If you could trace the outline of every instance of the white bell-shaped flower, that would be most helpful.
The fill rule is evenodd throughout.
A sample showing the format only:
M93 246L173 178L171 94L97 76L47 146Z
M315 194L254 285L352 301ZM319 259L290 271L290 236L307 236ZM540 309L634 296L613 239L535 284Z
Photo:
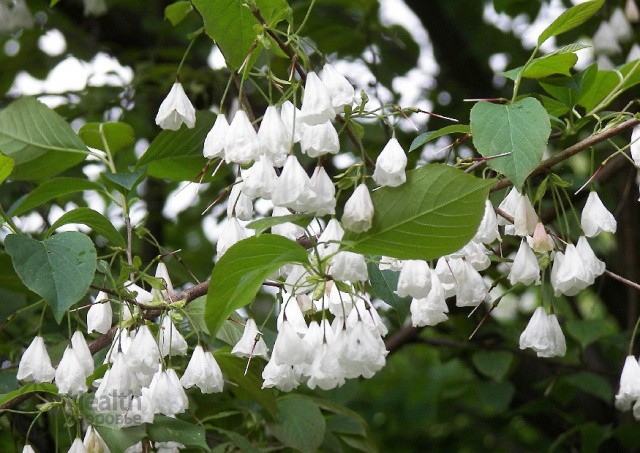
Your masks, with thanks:
M368 274L367 265L364 256L360 254L347 251L340 251L331 260L331 274L334 279L341 281L350 281L348 282L364 281L368 280Z
M543 307L538 307L520 337L520 349L530 348L536 351L537 357L543 357L564 356L566 352L566 344L564 335L561 329L555 314L551 315L547 315Z
M189 388L196 386L200 389L202 393L209 393L220 392L223 390L224 380L221 370L217 362L210 351L205 352L201 345L197 345L194 350L191 358L180 381L184 388Z
M81 365L86 376L88 376L92 374L94 370L94 361L88 346L86 340L83 335L80 331L76 331L72 336L71 340L71 344L74 351Z
M227 204L227 217L236 217L240 220L247 221L252 219L253 213L253 205L251 197L244 193L244 182L238 181L232 187Z
M447 320L448 307L446 303L444 289L436 272L431 272L431 288L426 298L414 298L411 303L410 308L412 324L414 327L427 326L433 326L439 323Z
M301 375L293 365L283 364L278 364L275 359L275 357L272 357L264 368L262 373L263 383L262 388L276 388L284 392L288 392L298 387L300 383Z
M431 270L427 262L423 260L406 260L399 275L396 293L399 297L405 297L409 296L417 299L426 298L431 288Z
M635 23L640 21L640 10L637 5L635 0L627 0L625 4L624 12L629 21Z
M242 336L231 352L234 355L241 357L251 357L260 356L266 359L268 358L268 350L260 332L259 332L255 321L250 317L246 322Z
M224 160L224 146L226 134L229 128L229 124L224 114L218 114L212 128L208 133L205 139L203 149L203 155L205 158L212 159L218 157Z
M522 283L525 285L529 285L533 284L538 285L540 284L540 269L538 261L533 251L526 240L522 240L509 274L508 278L511 284Z
M113 315L111 305L106 294L101 291L98 294L94 302L89 309L87 313L87 333L97 332L103 334L104 334L111 328Z
M313 212L317 216L331 215L335 214L336 199L335 196L335 187L328 174L322 166L317 166L314 171L310 179L310 186L311 190L315 195L307 212Z
M32 446L29 444L27 444L23 447L22 452L23 453L36 453Z
M370 378L385 365L387 352L384 342L378 333L372 330L360 319L352 325L339 331L333 341L336 345L333 347L338 350L338 360L343 369L344 376L351 379L361 377Z
M308 377L307 386L312 390L317 387L323 390L329 390L343 385L345 381L344 370L339 361L339 353L331 338L331 344L326 341L321 342L319 346L316 350L316 354L311 365L306 371ZM332 329L329 326L325 331Z
M611 24L607 21L602 21L599 27L594 34L592 40L594 51L597 54L611 55L621 53L621 48L616 37L616 33Z
M301 303L303 295L297 296L283 292L283 305L277 318L277 327L278 331L281 331L285 318L293 327L296 332L301 335L306 334L308 327L302 311ZM310 306L307 310L311 309Z
M273 191L271 199L274 205L303 211L306 205L316 197L310 187L310 179L306 172L294 155L289 155Z
M243 172L243 181L242 192L251 199L260 197L269 200L278 180L273 163L269 157L263 154L259 158L249 169Z
M484 280L480 274L470 263L465 260L461 260L460 266L454 269L456 302L457 307L472 306L476 306L483 301L487 294L487 289Z
M138 285L127 280L124 285L127 290L134 295L136 302L140 304L146 304L152 301L154 297L149 291L147 291ZM131 312L129 312L129 316L125 316L125 319L127 319L131 316Z
M280 114L275 106L269 106L266 110L261 123L258 133L258 137L261 147L262 152L271 157L273 161L284 162L290 150L292 144L288 130L281 118Z
M500 235L498 227L498 219L492 204L490 200L485 200L485 209L483 218L472 241L488 244L492 243L496 240L500 240Z
M49 382L54 378L55 372L45 346L42 336L36 336L23 354L19 363L17 376L17 380L29 382L36 382L40 383Z
M185 412L188 407L188 399L177 375L174 369L170 368L164 371L160 370L154 376L149 387L150 397L155 413L159 413L173 418L177 414Z
M617 228L617 223L613 215L606 208L595 191L591 191L583 208L581 216L581 226L586 237L594 237L603 231L615 233Z
M523 237L534 233L536 225L538 222L538 217L527 195L525 194L521 194L516 202L515 211L513 215L514 223L513 222L514 230L514 234Z
M83 443L88 452L95 452L110 453L109 449L105 442L98 432L90 425L87 430L83 439Z
M588 270L573 244L568 244L564 253L558 251L554 256L554 260L550 279L556 296L563 294L570 296L576 295L580 291L593 283L592 278L593 274Z
M155 277L162 280L163 289L159 290L154 288L151 292L154 296L164 299L168 299L174 291L174 289L167 267L165 263L161 261L158 264L156 268Z
M159 346L147 325L142 325L137 329L136 334L131 343L131 346L127 352L126 357L126 362L131 369L148 376L151 376L157 372L160 361L160 351Z
M542 222L538 222L531 238L527 237L530 247L536 252L540 253L549 252L554 249L554 244L551 238L547 233L544 225Z
M69 449L67 453L87 453L87 451L82 441L82 439L78 438L76 438L73 442Z
M381 256L378 266L380 270L391 270L395 272L399 272L402 268L405 263L401 260L385 256Z
M516 208L518 201L520 198L520 194L515 187L513 187L499 205L498 208L505 213L513 217L515 216ZM506 226L511 227L511 231L513 228L513 226L508 220L501 216L497 216L498 225ZM511 233L506 234L513 234L513 232L509 232ZM507 232L507 229L504 230Z
M112 363L114 359L116 352L122 352L123 354L127 354L131 345L133 339L129 333L126 329L117 329L114 335L114 337L103 363Z
M622 411L628 411L640 398L640 365L638 361L633 355L628 355L625 360L620 379L619 390L615 397L615 408Z
M281 119L287 130L287 135L290 146L294 143L300 142L306 126L301 119L301 113L299 109L295 108L291 101L287 100L282 104L280 113ZM276 166L282 166L284 163L284 159L280 164L276 163Z
M589 285L594 284L595 278L603 274L606 268L605 263L598 259L587 240L585 236L581 236L576 243L576 251L586 268L590 274Z
M624 12L621 8L615 8L613 12L610 17L609 22L617 40L620 42L626 42L631 40L634 36L634 32L629 20Z
M158 342L161 355L164 357L168 355L183 355L187 353L188 346L186 341L184 338L176 328L169 315L164 317L159 332L159 340Z
M330 120L317 125L305 127L300 143L302 152L312 158L316 158L328 154L337 154L340 149L339 137L337 132Z
M309 349L307 344L304 342L294 326L288 319L284 319L278 329L278 334L275 341L272 354L272 358L278 365L291 365L289 366L299 365L308 362L313 356L313 351Z
M242 110L238 110L235 114L233 119L225 135L224 144L225 161L229 163L233 162L241 165L250 163L258 157L260 149L260 143L257 134L246 113Z
M135 371L127 365L125 355L121 352L116 352L113 357L113 362L111 368L105 373L95 394L94 403L95 408L100 411L112 411L127 412L131 407L133 402L131 396L139 396L141 392L140 383L137 378Z
M366 298L365 295L360 294L355 299L355 309L350 312L346 322L347 327L353 327L361 319L368 327L368 328L382 336L387 334L388 330L375 308Z
M633 128L631 136L630 149L631 156L634 162L637 167L640 167L640 125L638 125Z
M346 201L341 222L344 227L354 232L363 232L369 230L372 224L374 213L374 206L367 186L363 182L356 187L350 198Z
M307 74L302 103L300 111L300 120L307 125L319 125L335 118L335 111L332 105L331 96L328 89L315 72L312 71Z
M326 63L323 67L320 77L330 93L331 102L336 114L340 114L344 111L344 107L352 104L355 93L354 88L349 81L330 64Z
M328 223L318 239L318 255L323 259L339 250L339 243L344 235L344 230L337 219L333 218Z
M471 240L463 248L448 256L455 258L463 258L477 270L480 271L487 269L492 264L488 255L489 251L483 244Z
M406 181L406 175L405 171L407 163L407 156L395 136L389 140L376 160L376 164L373 178L376 183L381 186L397 187Z
M87 376L73 348L70 344L65 350L62 358L55 371L55 382L58 389L59 393L74 396L87 392L86 378Z
M216 246L216 250L219 257L220 257L233 245L243 239L247 238L250 234L248 230L242 226L236 217L229 217L223 227L221 228L219 237Z
M156 124L163 129L174 130L178 130L183 123L189 128L194 128L196 119L195 109L188 98L180 82L175 82L172 87L168 95L161 104L155 119Z
M280 224L271 226L271 233L286 237L294 241L301 237L305 235L306 233L304 228L291 222L285 222ZM273 209L271 217L278 217L287 216L293 214L287 208L275 206Z

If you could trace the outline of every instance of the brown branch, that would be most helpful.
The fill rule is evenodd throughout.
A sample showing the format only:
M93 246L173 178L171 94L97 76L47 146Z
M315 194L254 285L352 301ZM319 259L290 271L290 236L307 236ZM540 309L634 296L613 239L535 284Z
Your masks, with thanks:
M593 146L633 127L640 124L640 119L633 118L604 131L598 134L592 135L585 139L567 148L558 154L542 162L529 176L533 176L548 171L554 166L583 151ZM491 190L493 192L512 185L513 184L509 179L505 179L498 182Z

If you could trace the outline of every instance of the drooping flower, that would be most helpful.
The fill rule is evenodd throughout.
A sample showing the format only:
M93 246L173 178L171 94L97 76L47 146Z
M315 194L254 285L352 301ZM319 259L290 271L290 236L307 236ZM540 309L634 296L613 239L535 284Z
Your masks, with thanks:
M87 453L87 451L82 441L82 439L78 438L76 438L73 442L70 448L67 453Z
M459 266L454 267L454 286L456 297L456 306L460 307L469 306L476 306L483 301L487 294L487 288L481 275L467 260L460 260Z
M621 8L615 8L613 12L610 17L609 22L616 38L620 42L625 42L630 40L634 37L634 32L629 20L624 12Z
M395 137L389 140L376 160L375 170L373 176L374 181L381 186L397 187L406 181L406 175L405 170L407 163L407 156L398 141Z
M355 92L354 88L349 81L330 64L326 63L323 67L320 77L330 93L331 102L336 114L342 113L344 111L344 107L352 104Z
M274 205L285 207L296 210L304 211L309 202L316 196L310 188L310 179L306 172L294 155L289 155L273 191L271 199Z
M615 408L622 411L628 411L640 398L640 365L638 361L633 355L628 355L625 360L620 379L619 390L615 397Z
M520 194L515 187L513 187L499 205L498 209L511 216L514 217L516 209L516 206L520 197ZM497 216L498 225L509 226L513 230L513 226L508 220L501 216ZM507 234L514 234L512 232Z
M426 298L414 298L411 303L410 308L412 324L414 327L425 326L433 326L439 323L447 320L448 307L446 303L444 290L439 278L435 272L431 272L431 288Z
M194 128L196 119L195 114L195 109L188 98L180 82L175 82L172 87L168 95L161 104L155 120L156 124L163 129L174 130L178 130L183 123L189 128Z
M268 350L254 320L250 317L246 322L242 336L231 352L234 355L241 357L250 357L261 356L266 359L268 358Z
M515 206L515 211L513 215L514 223L513 222L514 230L514 234L523 237L534 233L536 225L538 222L538 217L527 195L525 194L520 194Z
M260 144L257 134L246 113L242 110L238 110L235 114L233 119L225 135L224 142L225 161L228 163L247 164L255 160L259 156Z
M603 231L615 233L617 228L617 223L613 215L606 208L595 191L591 191L583 208L581 216L581 226L586 237L594 237Z
M331 259L331 274L333 278L342 281L356 282L357 281L366 281L368 277L367 265L363 255L347 251L340 251Z
M634 126L631 136L630 151L634 162L637 167L640 167L640 125Z
M235 217L241 220L247 221L252 219L253 213L253 206L251 197L244 193L244 182L237 180L231 190L227 204L227 217Z
M268 200L271 199L271 195L276 186L278 179L277 175L274 169L274 165L270 158L265 155L261 155L255 163L247 170L243 172L243 180L242 193L246 194L250 199L260 197Z
M335 187L328 174L322 166L317 166L314 171L310 179L310 189L315 194L315 198L311 200L310 207L304 211L309 212L314 212L316 216L323 216L329 214L335 214L336 199L335 196Z
M529 241L529 236L527 239L531 248L536 252L540 253L549 252L554 249L554 244L551 238L547 233L544 224L541 222L537 222L533 235Z
M87 344L86 340L83 335L80 331L76 331L72 336L71 340L71 344L74 351L81 365L86 376L88 376L92 374L94 370L94 361L90 351Z
M290 143L291 144L300 142L306 126L301 120L301 112L288 100L282 104L280 113L281 119L287 130L287 136ZM279 166L283 165L285 161L282 161Z
M315 72L311 71L307 75L301 109L300 110L300 120L304 123L311 126L321 124L333 119L335 116L335 111L332 104L331 96L328 89Z
M164 289L158 290L152 289L151 293L155 296L165 299L169 299L169 297L174 291L173 285L167 268L165 262L159 262L156 268L155 277L162 280L162 282Z
M522 240L509 274L508 278L511 284L522 283L526 285L530 285L533 283L539 286L540 282L540 267L537 259L533 251L528 244L526 240Z
M142 325L137 329L136 334L126 355L126 361L128 365L132 370L136 370L137 374L142 374L146 376L151 376L157 372L160 362L160 351L159 346L147 325Z
M330 120L316 125L308 125L304 129L300 143L301 151L313 159L327 154L338 154L340 147L338 133Z
M576 295L580 291L593 283L592 279L593 275L587 268L573 244L568 244L564 253L560 252L556 252L554 259L550 280L556 296L563 294L570 296Z
M219 237L216 246L216 250L219 257L220 257L233 245L243 239L249 237L249 231L241 225L236 217L229 217L223 227L221 228Z
M498 227L498 219L492 204L490 200L485 200L485 209L483 218L472 241L488 244L493 243L496 239L500 240L500 235Z
M162 322L159 334L159 342L158 342L161 354L164 357L168 355L182 355L186 354L188 346L185 339L176 328L170 316L165 316Z
M29 444L27 444L23 447L22 452L23 453L36 453L32 446Z
M301 365L311 360L313 356L313 351L309 349L307 344L304 342L293 324L287 319L283 319L282 323L278 327L278 334L275 341L272 353L272 358L278 365Z
M189 388L196 386L200 389L202 393L222 392L223 388L224 382L221 370L217 362L210 351L205 352L201 345L197 345L180 381L184 388Z
M74 396L87 392L86 378L87 376L73 348L70 344L65 350L62 358L55 371L55 382L58 389L59 393Z
M396 293L399 297L405 297L410 296L417 299L426 298L431 288L431 270L427 262L423 260L406 260L399 275Z
M323 259L337 251L339 247L339 242L344 235L344 230L337 219L333 218L328 223L318 239L318 253L321 259Z
M111 328L113 315L112 308L107 296L104 292L99 292L94 303L92 304L87 313L87 333L97 332L103 334L104 334Z
M87 430L83 439L83 443L88 452L95 452L110 453L109 449L105 442L98 432L90 425Z
M594 284L595 278L603 274L606 268L605 263L598 259L588 242L585 236L580 236L576 245L576 251L590 275L589 281L589 285Z
M373 203L367 186L363 183L356 187L350 198L346 201L341 221L344 228L348 229L354 232L363 232L369 230L372 224L374 213Z
M212 159L218 157L224 160L224 146L226 134L229 128L229 126L225 114L218 114L212 128L208 133L205 139L203 149L203 155L205 158Z
M141 392L140 383L134 368L129 368L124 354L119 351L113 355L113 362L111 368L105 373L95 394L94 403L95 408L100 411L116 411L124 413L130 409L132 404L132 396L138 396Z
M543 357L564 356L566 352L566 344L564 335L561 329L555 314L548 315L543 307L538 307L520 337L520 349L530 348L536 351L537 357Z
M29 382L41 382L39 383L49 382L54 378L55 370L51 365L51 361L45 347L44 341L41 336L36 336L24 353L19 363L17 378L19 380Z
M384 342L379 334L375 331L369 328L363 320L359 318L348 327L339 330L333 340L335 349L337 350L338 360L343 369L345 378L356 378L361 376L365 378L370 378L385 365L387 352Z
M261 123L258 133L258 138L261 146L261 150L275 162L281 166L289 153L291 146L290 134L288 134L286 126L282 120L280 114L275 106L269 106L266 110Z
M171 417L175 417L175 415L185 412L188 407L188 399L177 375L174 369L170 368L165 370L160 370L154 375L149 388L149 396L155 413L159 413Z

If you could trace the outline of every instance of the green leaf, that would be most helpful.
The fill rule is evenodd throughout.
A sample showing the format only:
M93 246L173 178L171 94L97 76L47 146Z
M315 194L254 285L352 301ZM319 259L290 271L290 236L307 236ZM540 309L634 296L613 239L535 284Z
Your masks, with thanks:
M577 103L583 91L583 87L589 87L595 79L598 71L597 66L594 64L570 77L560 77L550 78L539 82L543 89L552 96L569 108L573 108Z
M563 54L554 54L534 59L529 64L505 72L500 74L510 79L516 81L521 72L521 77L535 79L544 78L555 74L570 75L570 69L574 66L578 59L577 55L570 53Z
M146 170L139 170L126 173L111 173L105 172L101 173L101 177L114 184L119 188L124 189L125 192L129 192L141 182L146 174Z
M206 300L206 296L202 296L195 299L188 304L184 309L189 318L193 323L195 328L199 331L209 334L205 321L204 315L205 311Z
M184 20L189 13L194 9L190 1L185 0L183 1L178 1L170 5L165 8L165 18L169 20L173 26L175 26Z
M96 268L96 251L90 237L78 232L63 232L48 238L43 241L34 240L26 236L12 234L6 237L5 246L7 253L11 256L14 268L23 282L28 288L41 296L51 307L57 322L60 323L66 311L85 295L93 278Z
M58 394L58 389L54 384L48 383L31 383L25 385L14 391L0 395L0 406L1 406L14 399L23 395L34 393L46 393L56 395Z
M565 11L542 32L538 39L538 46L539 46L551 37L559 35L581 25L594 15L601 8L604 3L604 0L593 0L576 5Z
M208 329L211 335L215 335L223 323L233 311L246 305L251 302L266 279L281 267L290 263L307 263L307 253L305 249L295 242L278 235L264 234L260 236L245 239L233 245L222 257L215 266L211 275L205 311L205 318Z
M202 154L204 141L214 122L216 115L207 111L197 111L196 116L196 123L194 128L181 127L178 131L164 130L154 139L145 153L135 166L139 169L148 164L148 174L155 177L168 179L174 181L189 181L197 179L206 164L206 160Z
M610 404L614 396L614 392L609 382L605 379L593 373L582 371L565 378L566 382L588 394L592 395L603 400L606 404Z
M316 452L322 443L326 428L326 422L318 406L310 400L300 395L288 395L278 399L278 413L277 422L270 424L269 427L274 436L284 444L305 453L309 453Z
M469 125L461 124L457 124L444 127L436 131L429 131L421 134L414 139L411 144L409 151L410 152L424 145L425 144L442 136L451 134L455 133L459 133L466 134L470 132L470 128Z
M120 122L104 122L106 123L91 122L82 126L78 132L79 137L83 140L86 145L92 148L98 149L106 152L105 140L111 154L115 156L116 152L131 145L135 142L135 134L133 128L128 124Z
M15 163L13 159L0 153L0 184L10 175L13 170Z
M527 177L541 161L543 153L546 148L551 128L547 112L538 100L528 97L511 104L505 105L494 104L487 102L479 102L471 109L471 127L474 145L482 156L489 157L508 153L510 154L486 160L487 165L510 179L520 191Z
M472 361L473 363L480 373L496 381L502 381L512 365L514 357L512 353L505 351L477 351L472 357Z
M398 312L401 322L407 317L412 298L408 297L400 298L395 292L397 288L399 273L389 270L380 270L377 263L368 263L368 268L369 280L376 296L394 308Z
M254 366L250 367L249 372L245 374L245 370L247 366L246 360L232 355L228 352L228 348L214 352L215 358L227 378L241 389L247 393L252 400L261 404L274 418L278 411L275 393L272 389L262 389L262 381L261 377L256 371Z
M50 235L60 226L72 223L79 223L87 226L97 233L103 236L118 247L126 248L126 243L123 237L118 232L109 220L96 211L85 207L80 207L64 214L48 229L46 236Z
M227 430L217 427L213 427L216 431L221 433L227 436L233 443L237 447L244 453L259 453L262 451L254 446L247 438L236 432L231 431Z
M61 196L86 190L101 190L102 186L97 183L78 178L68 178L64 177L49 180L42 183L35 188L25 197L20 200L10 209L9 214L13 216L19 216L49 201Z
M88 151L81 139L77 136L67 122L56 113L32 97L24 97L13 102L0 113L0 152L14 160L16 164L11 178L27 180L44 178L54 175L75 165L84 160Z
M458 250L468 242L475 234L484 212L484 205L489 189L496 182L492 180L483 180L467 174L462 171L443 164L430 164L407 172L407 183L395 188L385 187L372 193L372 199L375 211L371 229L362 233L347 232L342 241L354 251L362 254L381 255L403 259L418 259L431 260Z
M619 68L620 73L623 75L623 81L622 85L621 90L625 90L640 83L640 59L637 59L626 64Z
M146 435L145 425L134 426L126 428L122 428L116 425L110 425L99 423L94 423L93 426L103 439L111 451L123 451L141 441Z
M159 415L155 415L154 422L148 425L148 432L149 438L155 442L169 442L171 441L180 443L186 446L200 447L208 449L204 427L182 420Z
M608 327L606 320L602 319L589 319L585 320L574 319L567 321L566 326L568 334L580 343L581 347L584 348L588 345L602 338L607 333Z
M256 235L259 235L267 229L283 223L290 222L303 227L307 226L314 217L304 214L292 214L283 216L262 218L251 222L246 225L247 228L255 229Z
M598 70L593 79L589 81L590 83L584 85L582 94L578 100L578 105L584 107L588 112L595 108L600 102L618 86L621 78L617 72L612 70Z
M224 56L227 63L232 69L237 69L243 64L253 47L260 29L260 24L242 0L193 0L193 4L203 17L206 34L216 42ZM288 5L286 0L256 0L257 7L268 25L272 27L285 18L288 13ZM254 62L260 52L260 48L254 48L252 61Z

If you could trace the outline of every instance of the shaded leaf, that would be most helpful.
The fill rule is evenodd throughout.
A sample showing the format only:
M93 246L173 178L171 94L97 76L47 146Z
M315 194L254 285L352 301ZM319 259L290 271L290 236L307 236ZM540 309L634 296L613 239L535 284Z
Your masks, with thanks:
M293 214L289 215L274 217L267 217L253 221L247 224L246 227L255 230L257 236L266 230L276 225L279 225L283 223L290 222L303 227L307 226L313 217L306 214Z
M471 109L471 127L474 145L482 156L489 157L509 153L509 154L487 160L487 165L511 179L517 189L521 189L527 177L541 161L543 153L546 148L551 128L547 112L537 99L528 97L508 105L500 105L487 102L479 102Z
M470 132L470 128L469 125L459 124L447 126L435 131L429 131L421 134L415 138L412 142L410 146L409 151L410 152L424 145L425 144L442 136L451 134L456 133L460 133L465 134Z
M140 170L127 173L116 173L102 172L101 177L114 184L118 187L123 189L127 192L130 191L140 183L143 179L146 174L146 170Z
M49 228L46 234L48 236L52 234L55 230L61 226L72 223L78 223L83 224L89 227L95 232L103 236L114 244L123 248L127 246L124 239L108 219L98 212L89 208L84 207L80 207L64 214Z
M58 394L58 389L54 384L48 383L30 383L23 386L16 390L0 395L0 406L18 397L31 393L46 393L56 395Z
M505 351L478 351L472 355L472 362L479 372L486 376L491 378L496 381L500 381L504 379L510 368L513 362L514 357L512 353Z
M0 183L2 183L11 173L14 167L15 163L13 159L0 153Z
M372 227L367 232L357 233L348 231L342 240L353 251L364 254L389 256L401 259L418 259L431 260L458 250L470 240L476 232L484 211L484 205L489 189L496 182L492 180L483 180L467 174L462 171L443 164L430 164L407 172L407 183L395 188L385 187L372 193L372 199L375 211Z
M408 297L400 298L395 292L397 288L399 273L389 270L380 270L377 263L368 263L368 268L369 280L376 296L394 308L398 312L401 323L407 318L412 298Z
M182 1L178 1L169 5L165 9L165 18L169 20L173 26L175 26L184 20L189 13L194 9L190 1L184 0Z
M303 263L307 261L307 253L305 249L295 242L278 235L264 234L258 237L247 238L231 246L214 267L208 292L205 313L206 324L211 335L215 335L228 316L235 310L244 306L251 302L266 279L281 267L289 263Z
M9 214L13 216L19 216L49 201L61 196L86 190L99 190L103 188L97 183L78 178L70 178L64 177L62 178L57 178L41 183L25 197L18 201L10 210Z
M83 125L78 132L79 137L83 140L86 145L92 148L98 149L106 152L105 142L113 156L118 151L135 143L135 134L133 128L128 124L120 122L104 122L106 123L91 122Z
M275 437L287 446L291 447L303 452L316 452L322 443L326 427L326 422L318 406L312 401L300 395L288 395L278 400L278 414L277 421L269 425L269 427Z
M0 113L0 152L14 160L15 166L12 176L13 179L38 179L54 175L81 162L86 156L89 151L67 122L55 112L32 97L23 97L13 102Z
M204 427L199 425L175 418L172 418L160 415L154 417L153 423L149 424L147 429L149 438L156 442L177 442L186 446L201 447L207 449L206 436Z
M567 320L566 327L567 333L577 341L579 342L582 348L602 338L607 332L608 328L607 321L603 319L588 319L584 320L578 319Z
M26 236L13 234L6 237L5 246L7 253L11 256L14 268L23 282L28 288L41 296L50 306L58 323L60 323L66 311L85 295L93 278L96 268L96 251L90 237L78 232L63 232L50 237L41 242Z

